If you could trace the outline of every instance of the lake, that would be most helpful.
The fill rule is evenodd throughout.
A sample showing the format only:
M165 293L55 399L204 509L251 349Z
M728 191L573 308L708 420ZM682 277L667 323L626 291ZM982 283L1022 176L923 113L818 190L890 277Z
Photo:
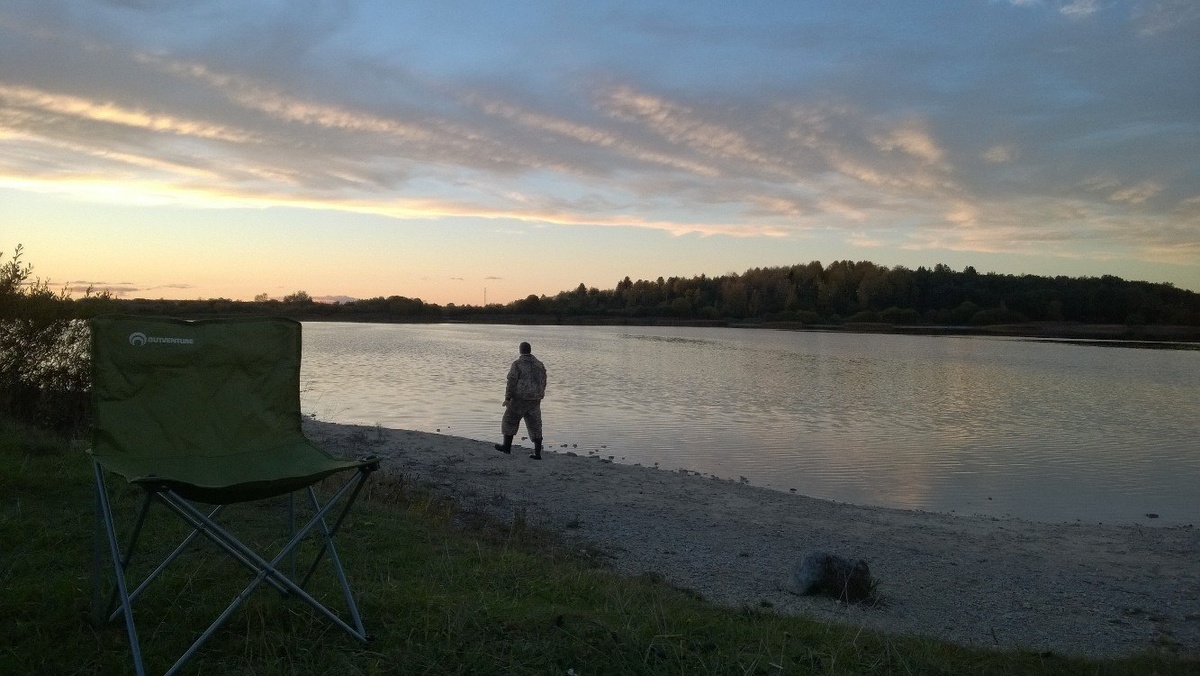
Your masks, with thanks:
M505 377L521 340L528 340L550 374L544 409L546 448L619 462L692 472L842 502L932 511L1016 517L1042 521L1170 525L1200 523L1200 351L1102 346L1096 344L962 336L921 336L719 328L304 323L303 412L325 421L384 426L498 441Z

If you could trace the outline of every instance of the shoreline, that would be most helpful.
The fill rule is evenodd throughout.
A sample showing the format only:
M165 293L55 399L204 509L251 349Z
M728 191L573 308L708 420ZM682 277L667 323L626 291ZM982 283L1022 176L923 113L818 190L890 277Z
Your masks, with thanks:
M738 328L806 332L831 332L905 335L964 336L1041 340L1148 349L1200 349L1200 327L1165 324L1132 325L1059 322L1029 322L985 325L891 324L878 322L806 323L795 321L764 321L712 319L675 319L664 317L628 317L495 314L461 317L422 318L394 318L383 316L373 316L353 318L303 314L292 317L303 322L409 324L473 324L515 326L569 326Z
M527 459L528 447L515 444L512 456L496 452L490 443L441 434L305 420L305 431L315 442L336 456L378 455L384 472L401 473L415 484L453 498L465 509L481 511L509 522L518 516L530 524L560 533L568 543L598 551L615 572L632 575L654 573L673 586L694 590L710 602L869 628L891 634L926 636L972 647L1040 651L1096 658L1122 657L1156 649L1175 656L1200 657L1200 530L1189 526L1163 526L1054 524L995 517L965 516L838 503L689 473L616 463L548 447L541 462ZM812 549L867 560L884 603L874 606L849 606L827 598L798 596L789 588L791 569Z

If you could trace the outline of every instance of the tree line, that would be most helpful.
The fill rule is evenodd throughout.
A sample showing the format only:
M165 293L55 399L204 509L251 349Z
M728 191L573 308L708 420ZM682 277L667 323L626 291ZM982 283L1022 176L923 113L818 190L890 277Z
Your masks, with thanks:
M1200 326L1200 294L1165 284L1123 280L1114 276L1072 278L978 273L972 266L958 272L943 264L928 268L885 267L868 261L837 261L826 266L815 261L802 265L752 269L740 274L632 281L628 276L610 290L587 289L583 285L548 298L531 296L510 305L514 311L571 315L605 314L638 317L672 317L690 319L799 322L805 324L880 323L895 325L983 325L1030 322L1065 322L1138 325L1153 324Z
M226 299L184 300L121 299L91 295L81 300L59 299L63 303L78 303L85 314L96 310L189 317L262 314L290 316L306 320L437 322L464 321L623 322L787 323L803 325L878 324L896 326L982 326L1036 322L1139 326L1160 325L1200 327L1200 294L1165 283L1129 281L1114 276L1078 277L979 273L970 265L959 272L944 264L913 269L844 260L823 265L818 261L790 266L757 268L719 276L672 277L649 280L624 278L607 290L583 285L551 295L531 295L506 304L444 306L398 295L334 303L317 302L304 290L273 300L261 295L251 302Z

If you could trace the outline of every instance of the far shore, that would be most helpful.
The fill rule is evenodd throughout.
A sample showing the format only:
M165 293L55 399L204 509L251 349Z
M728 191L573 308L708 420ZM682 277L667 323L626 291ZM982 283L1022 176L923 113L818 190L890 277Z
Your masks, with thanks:
M527 446L507 455L495 451L490 443L439 434L306 420L304 429L315 442L339 456L378 455L384 471L454 500L465 509L483 512L509 522L518 519L560 533L567 543L599 553L619 574L656 574L669 584L692 590L717 605L805 616L897 634L926 636L975 647L1041 651L1100 658L1126 656L1148 651L1200 658L1200 530L1190 526L1170 527L1062 524L942 514L842 504L697 475L621 464L552 447L541 461L529 460ZM791 586L791 571L806 553L815 549L866 560L879 586L881 604L850 606L828 598L800 596Z
M1131 346L1160 347L1168 343L1187 343L1190 349L1200 349L1200 336L1200 327L1179 325L1088 324L1069 322L1032 322L1013 324L975 325L901 325L869 322L846 322L838 324L809 324L791 321L760 321L677 319L662 317L639 317L481 314L460 317L401 320L385 317L338 318L318 315L293 317L303 321L363 323L443 323L519 325L610 326L651 327L749 328L796 331L897 334L902 335L964 335L1075 341L1120 342Z

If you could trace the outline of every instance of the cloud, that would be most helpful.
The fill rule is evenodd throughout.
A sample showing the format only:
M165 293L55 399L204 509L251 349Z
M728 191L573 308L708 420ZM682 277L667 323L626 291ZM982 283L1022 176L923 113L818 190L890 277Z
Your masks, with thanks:
M1200 4L1192 0L1151 0L1137 4L1133 13L1133 20L1139 36L1149 38L1183 29L1200 21Z
M854 232L847 235L846 242L856 247L869 248L880 248L889 245L890 242L863 232Z
M194 284L182 283L177 283L147 286L138 285L130 282L122 282L88 281L72 280L64 283L62 287L67 293L76 298L88 295L97 295L107 293L119 298L132 296L141 297L145 295L166 290L175 291L184 291L196 288Z
M228 128L203 121L178 118L167 114L160 114L123 106L112 101L96 101L74 96L44 92L32 88L0 84L0 99L4 99L5 112L14 115L21 113L30 117L39 117L50 123L53 117L59 117L117 125L153 132L238 143L252 141L251 137ZM26 119L24 123L29 124L32 120Z
M920 122L909 122L895 127L884 134L875 136L871 140L876 147L883 151L900 151L927 164L937 164L942 161L944 153Z
M1088 17L1100 10L1095 0L1073 0L1072 2L1062 7L1059 12L1072 19L1080 19Z
M1133 205L1138 205L1152 198L1162 192L1163 185L1154 181L1144 181L1135 185L1123 188L1112 193L1109 199L1116 202L1122 202Z
M809 209L806 198L779 183L807 185L806 192L817 192L805 163L830 164L842 174L877 186L912 187L925 179L922 173L862 167L849 151L816 135L823 123L808 115L797 129L789 116L767 118L768 131L751 133L693 111L689 106L619 84L600 91L592 100L599 114L618 120L615 128L579 123L471 94L461 97L485 115L473 127L432 118L417 122L300 98L206 66L136 54L132 61L179 82L196 81L233 108L212 107L212 119L194 118L64 94L5 86L0 91L10 110L34 110L56 117L47 124L58 125L75 120L103 125L110 133L78 135L70 142L38 133L32 124L20 130L44 154L65 150L125 177L123 186L136 186L162 200L173 195L186 202L209 199L244 205L292 204L408 217L471 216L569 224L656 228L677 234L779 235L786 230L778 223L680 221L628 213L614 203L607 214L594 210L605 203L587 188L575 200L543 193L534 201L527 190L482 188L474 194L458 179L455 199L397 197L393 190L403 185L411 172L398 169L424 166L435 184L462 171L500 170L499 184L520 185L526 172L546 169L587 180L620 171L639 178L661 168L678 174L677 189L688 183L747 214L793 216ZM877 152L897 152L926 164L940 160L943 152L917 122L907 121L872 139ZM500 147L494 139L504 130L496 125L516 124L526 130L569 139L587 154L533 143ZM200 163L167 159L178 154L169 139L207 144L212 158ZM745 199L743 186L700 186L723 175L760 177L759 193ZM54 187L84 193L106 185L102 179L63 180L62 175L52 175ZM296 151L297 126L308 129L303 146L324 149L320 165ZM613 190L641 194L656 182L639 179L612 185ZM114 145L113 127L141 133L127 149ZM7 182L28 181L27 168L13 168ZM792 151L799 139L806 160L798 165ZM378 160L393 157L393 167L380 170ZM155 169L156 179L147 181L142 169ZM769 111L747 109L747 113L761 117ZM781 148L777 134L792 139Z
M983 158L989 163L1002 164L1010 163L1016 160L1019 156L1019 152L1014 145L1000 144L989 147L983 154Z
M632 123L656 135L673 147L698 156L715 160L734 161L773 172L783 170L773 160L759 149L739 130L709 121L687 106L650 93L639 91L627 85L618 85L597 92L597 105L607 114L618 121Z
M562 9L561 60L547 58L556 45L528 38L540 19L495 28L448 22L441 32L398 22L367 25L376 16L414 18L390 3L340 3L255 9L243 18L227 8L131 1L106 5L48 2L28 13L0 12L0 186L110 203L262 208L280 206L425 220L475 219L577 227L654 229L675 235L795 238L830 232L859 245L1101 254L1102 248L1148 257L1183 239L1178 206L1194 196L1196 119L1195 46L1183 39L1200 18L1196 3L1174 0L1139 3L1119 32L1108 6L1094 1L989 3L965 10L954 3L867 19L836 8L820 14L797 9L727 21L697 13L623 11L610 25L584 8Z

